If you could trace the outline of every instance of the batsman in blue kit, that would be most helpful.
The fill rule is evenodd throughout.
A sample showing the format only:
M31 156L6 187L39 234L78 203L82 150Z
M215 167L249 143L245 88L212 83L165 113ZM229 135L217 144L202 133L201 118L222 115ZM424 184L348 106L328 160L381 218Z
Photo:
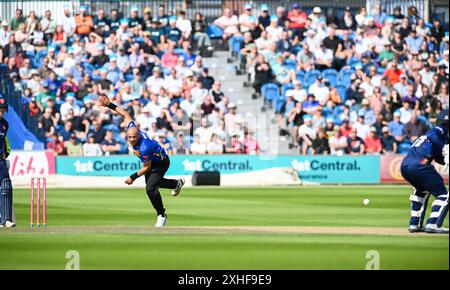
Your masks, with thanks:
M13 227L16 225L13 221L13 192L11 180L9 174L8 168L7 159L10 153L10 148L8 140L6 136L9 128L8 122L4 119L4 115L8 110L8 105L5 99L0 98L0 189L0 227Z
M443 119L439 121L436 127L430 130L424 135L418 138L413 144L409 152L402 161L401 168L402 176L415 188L415 192L410 196L411 206L411 217L409 225L409 230L411 233L424 231L430 233L448 234L448 230L442 226L445 218L448 212L448 202L449 194L442 177L436 170L431 163L434 161L442 165L446 165L446 169L448 169L449 157L448 158L449 142L449 125L448 114ZM430 195L435 197L431 210L431 214L424 228L423 224Z
M127 140L133 148L134 154L142 161L143 165L141 169L134 173L126 179L125 183L131 185L138 177L145 176L147 194L151 202L157 213L157 219L155 227L164 227L167 222L167 217L159 189L160 188L172 189L172 195L177 197L185 183L183 179L176 180L163 178L170 166L170 160L165 150L155 141L149 138L146 133L139 130L129 113L120 107L110 102L106 95L99 96L99 103L117 113L123 117L127 125Z

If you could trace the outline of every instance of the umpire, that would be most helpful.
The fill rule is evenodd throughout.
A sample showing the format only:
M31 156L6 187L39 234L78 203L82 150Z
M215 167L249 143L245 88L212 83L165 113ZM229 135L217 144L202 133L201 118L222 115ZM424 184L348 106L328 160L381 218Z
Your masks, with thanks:
M12 206L13 202L12 187L11 181L8 170L7 160L6 160L10 152L10 148L8 140L6 136L9 126L8 122L4 119L4 115L8 110L8 105L5 99L0 98L0 189L0 227L15 227L13 220Z

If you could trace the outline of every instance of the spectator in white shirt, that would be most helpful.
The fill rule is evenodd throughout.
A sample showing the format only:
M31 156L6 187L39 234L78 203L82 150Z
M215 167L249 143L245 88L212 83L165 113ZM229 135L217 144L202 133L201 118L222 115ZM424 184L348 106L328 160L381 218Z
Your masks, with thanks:
M196 104L192 99L191 95L187 93L184 100L180 102L180 108L181 108L185 111L187 116L190 117L191 117L194 112L197 105Z
M179 14L178 18L176 21L176 26L182 33L183 38L185 39L189 39L192 31L192 25L190 20L186 19L186 15L185 11L180 11Z
M201 121L201 125L200 127L195 129L194 134L199 136L201 142L206 144L210 141L212 133L213 133L212 129L209 125L207 118L202 118Z
M153 75L147 78L146 83L151 93L155 94L159 94L162 87L164 87L164 80L161 76L161 73L159 67L154 67L153 71Z
M360 114L358 117L358 121L357 122L353 124L353 128L357 130L357 136L364 140L366 137L370 135L370 127L369 125L365 123L365 118L364 114Z
M83 156L101 156L103 153L99 144L94 142L95 138L93 133L90 133L88 136L87 141L83 146L82 151L83 149Z
M207 153L207 146L206 144L201 142L200 140L200 136L198 135L194 135L194 141L191 145L191 148L190 148L192 155L203 155Z
M207 143L207 151L209 155L218 155L223 153L223 144L215 133L214 133L211 135L210 142Z
M74 114L74 116L79 116L80 112L80 108L76 102L75 101L75 94L73 93L67 93L66 96L65 101L63 104L62 103L60 108L61 116L62 120L65 121L67 114L70 111L68 110L73 110Z
M159 98L157 94L151 94L150 99L152 100L143 108L148 108L148 109L152 116L160 116L161 110L163 109L161 105L158 100Z
M75 19L74 16L73 17L70 10L70 6L69 4L65 4L64 7L64 12L60 19L59 20L58 24L63 26L63 28L68 37L70 37L75 33L76 25Z
M208 90L203 88L203 84L201 80L198 79L195 84L195 86L190 92L192 99L196 105L201 105L204 101L206 97L208 94Z
M339 126L334 126L333 131L333 136L329 139L329 143L331 154L332 155L334 155L341 156L345 154L345 151L348 146L347 139L346 137L342 135L341 131Z
M147 131L151 129L152 125L152 123L156 122L156 120L150 113L150 109L149 107L145 107L142 109L142 113L137 116L136 119L136 120L140 126L140 129L143 131Z
M177 77L177 72L175 68L170 69L170 75L166 77L165 78L164 83L164 87L168 93L170 98L177 98L181 96L183 85L183 80Z
M313 95L314 95L316 100L318 101L321 106L325 106L329 98L329 88L323 84L323 80L322 76L318 76L315 83L311 85L308 92Z

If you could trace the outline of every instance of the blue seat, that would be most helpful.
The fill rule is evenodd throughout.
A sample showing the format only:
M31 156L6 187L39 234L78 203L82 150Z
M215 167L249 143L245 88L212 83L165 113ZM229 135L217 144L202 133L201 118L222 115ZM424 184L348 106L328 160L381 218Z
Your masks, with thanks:
M348 88L351 84L351 77L355 72L355 70L353 69L343 69L339 71L340 77L340 83L344 85Z
M212 39L221 39L223 36L223 29L216 25L210 24L207 28L207 32L208 36Z
M403 142L398 145L398 153L401 154L407 154L409 151L411 147L411 144Z
M292 83L290 83L282 85L281 90L281 95L285 97L286 97L286 92L289 90L293 89L294 87Z
M306 79L308 84L309 85L313 84L316 80L321 74L322 73L318 70L310 70L312 71L308 71L305 76Z
M93 65L89 63L85 62L84 61L81 65L85 73L89 74L92 78L95 70L95 69Z
M377 70L377 74L383 75L386 69L382 67L379 67Z
M346 101L346 93L347 89L345 85L341 83L337 83L335 87L337 91L339 96L341 97L341 101L344 102Z
M274 83L267 83L263 85L261 89L262 95L265 101L270 102L271 102L278 99L280 94L279 95L279 90L277 85Z
M291 71L289 70L294 70L295 73L297 70L297 64L295 60L287 59L284 63L284 67L285 67L287 72Z
M240 55L241 45L241 44L244 40L245 39L241 36L234 36L232 37L231 37L229 41L230 41L230 46L232 50L233 55L237 57L238 56Z
M359 64L361 64L361 60L358 58L354 58L356 57L352 58L349 59L347 64L351 67L354 68Z
M322 72L322 76L323 78L328 80L333 87L338 83L338 79L339 75L337 71L338 70L332 69L326 69Z

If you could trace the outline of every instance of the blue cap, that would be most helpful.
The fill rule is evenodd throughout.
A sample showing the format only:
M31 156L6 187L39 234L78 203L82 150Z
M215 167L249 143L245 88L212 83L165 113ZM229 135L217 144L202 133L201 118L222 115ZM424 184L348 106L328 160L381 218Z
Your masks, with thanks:
M109 57L109 60L112 61L117 61L117 56L115 54L111 54Z
M52 46L49 46L47 50L49 51L53 50L54 52L56 50L56 46L50 45Z
M100 43L96 45L96 49L99 50L104 50L105 48L105 46L101 43Z
M250 3L246 3L244 6L244 8L245 10L252 9L252 4Z
M71 5L67 3L63 5L63 8L66 9L71 9Z
M171 23L175 23L177 19L176 16L172 16L170 17L169 18L169 22Z
M271 15L270 18L271 23L273 21L278 21L278 17L275 15Z
M103 68L100 68L99 72L100 70L100 73L107 73L108 71L106 67L101 67Z
M75 93L71 92L70 92L66 94L66 99L69 98L75 98Z
M138 93L134 92L130 94L132 95L131 96L133 100L136 100L141 98L141 97Z
M73 48L74 47L69 47L68 50L69 55L70 53L74 53L75 52Z
M268 11L269 9L268 5L264 3L263 5L262 3L260 9L263 11Z
M86 11L88 7L85 5L81 5L79 9L81 11Z
M120 24L123 25L124 24L128 25L129 23L128 19L126 18L124 18L120 20Z
M139 9L137 6L133 5L130 10L131 12L135 12L140 10Z
M303 120L305 121L310 120L313 118L308 114L307 114L303 116Z
M293 9L300 9L301 7L299 3L294 3L292 6Z

